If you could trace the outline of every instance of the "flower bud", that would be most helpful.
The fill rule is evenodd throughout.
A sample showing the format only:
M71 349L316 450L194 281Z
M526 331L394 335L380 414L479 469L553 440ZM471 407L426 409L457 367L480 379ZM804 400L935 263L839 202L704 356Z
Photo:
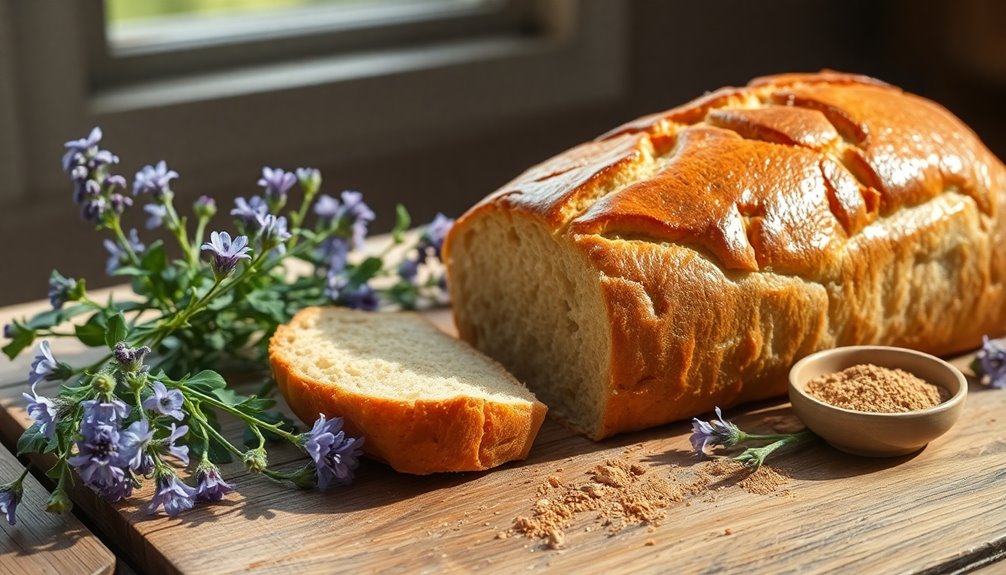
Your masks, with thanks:
M196 200L193 205L193 210L197 217L208 219L213 217L217 213L217 208L213 198L203 195Z
M298 168L295 172L300 186L307 196L311 196L317 192L320 187L322 180L320 170L313 168Z
M263 448L257 448L245 452L242 458L245 467L249 472L258 473L268 468L267 455Z
M61 486L52 493L47 502L46 509L48 512L55 513L64 513L69 511L72 509L73 505L66 491Z
M112 394L116 386L116 382L113 376L106 372L100 372L93 377L92 383L92 387L104 394Z

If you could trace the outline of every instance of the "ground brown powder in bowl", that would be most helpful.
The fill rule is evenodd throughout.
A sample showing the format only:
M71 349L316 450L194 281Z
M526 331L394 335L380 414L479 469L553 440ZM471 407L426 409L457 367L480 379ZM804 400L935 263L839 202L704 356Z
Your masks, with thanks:
M848 368L840 372L822 375L807 383L806 390L809 395L834 406L851 410L876 413L899 413L931 408L949 399L950 395L945 388L928 382L904 370L887 368L869 364L860 364Z

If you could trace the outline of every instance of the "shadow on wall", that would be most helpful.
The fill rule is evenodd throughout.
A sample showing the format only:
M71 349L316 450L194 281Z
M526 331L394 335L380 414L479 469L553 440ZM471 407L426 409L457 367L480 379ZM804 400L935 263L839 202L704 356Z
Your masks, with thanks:
M1006 29L1006 4L994 0L936 1L921 4L907 0L824 2L789 0L756 3L737 0L706 2L639 0L629 4L628 73L622 99L605 105L574 109L500 125L474 133L454 133L440 146L392 156L375 149L366 161L340 162L338 157L321 166L330 195L345 189L361 190L378 215L372 232L390 230L396 202L408 205L415 223L429 221L438 210L454 216L529 166L634 117L673 106L720 86L743 84L754 76L787 71L813 71L824 67L873 75L939 101L967 121L1000 157L1006 157L1006 109L1001 104L1006 94L1006 62L989 54L1003 54L1006 48L996 31ZM0 257L3 261L0 305L44 297L49 270L55 267L68 276L86 277L93 288L117 282L103 274L105 254L99 236L78 219L68 183L66 204L0 212ZM183 172L177 184L177 202L183 206L195 199L185 182L208 180L228 182L214 192L224 215L235 197L254 193L260 159L250 158L240 165L214 166L213 173ZM268 161L293 169L306 152L292 147L285 156ZM124 174L136 169L128 150L116 149L114 140L107 143L124 158ZM52 224L43 231L31 227L43 211ZM142 226L142 214L135 214L134 225ZM53 158L53 170L58 170L58 158Z

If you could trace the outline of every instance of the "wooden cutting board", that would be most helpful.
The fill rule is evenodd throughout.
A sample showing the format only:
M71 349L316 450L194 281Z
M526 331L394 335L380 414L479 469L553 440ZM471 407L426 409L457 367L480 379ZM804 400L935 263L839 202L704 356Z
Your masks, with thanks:
M723 488L670 505L659 525L635 525L610 536L593 513L580 514L566 531L565 545L556 551L523 536L497 537L512 525L515 517L529 514L541 486L551 475L566 483L584 482L590 469L611 457L642 465L647 477L671 479L701 463L690 452L688 423L679 423L594 443L547 421L528 459L489 472L412 476L399 474L380 464L365 460L353 485L324 493L295 491L246 473L233 463L223 470L240 491L218 505L200 506L178 519L145 515L141 506L152 495L149 484L127 504L108 505L81 488L74 493L78 506L108 543L146 573L332 573L427 573L447 571L749 573L826 572L863 573L896 572L949 572L990 563L1006 553L1006 391L987 389L972 381L965 415L952 431L915 455L892 459L869 459L846 455L819 443L771 460L772 467L789 476L787 483L769 494L756 494L726 482ZM10 446L28 423L21 398L28 356L0 369L0 437ZM745 428L762 426L766 415L788 415L788 404L776 401L731 411L726 415ZM291 468L305 461L293 448L274 449L270 460ZM54 351L59 358L75 362L90 352L61 341ZM30 309L0 309L0 323ZM447 312L435 312L431 318L450 331ZM967 373L970 355L953 360ZM239 437L239 425L229 421L229 433Z

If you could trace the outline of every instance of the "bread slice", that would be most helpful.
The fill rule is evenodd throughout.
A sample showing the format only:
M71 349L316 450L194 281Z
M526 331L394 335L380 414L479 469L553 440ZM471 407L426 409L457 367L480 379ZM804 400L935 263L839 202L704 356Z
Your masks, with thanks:
M465 343L450 337L416 313L371 313L332 307L303 309L288 324L279 326L269 345L270 362L278 386L293 411L308 425L321 414L344 417L346 433L365 436L364 450L402 473L425 474L440 472L484 470L512 460L525 459L546 414L546 407L504 368Z

